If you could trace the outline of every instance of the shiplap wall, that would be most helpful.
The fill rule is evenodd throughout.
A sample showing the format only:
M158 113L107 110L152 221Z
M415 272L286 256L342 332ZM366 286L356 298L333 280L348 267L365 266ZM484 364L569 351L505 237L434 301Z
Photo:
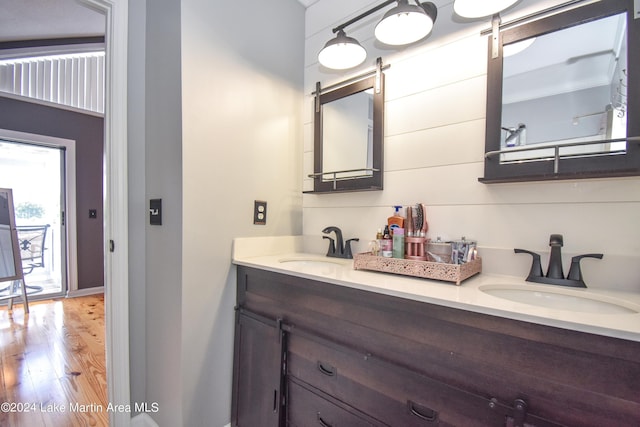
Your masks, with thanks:
M100 113L104 113L104 52L98 53L39 57L5 61L0 61L0 91Z
M405 206L425 202L430 226L429 236L453 239L463 236L478 240L485 272L526 276L530 268L531 257L512 253L515 246L541 252L546 267L549 234L556 233L564 234L564 260L566 274L572 254L604 252L604 260L583 260L583 270L589 286L640 291L640 178L606 179L485 185L477 181L483 174L483 163L486 105L487 39L479 34L487 23L460 25L459 31L439 37L435 29L431 39L398 52L382 50L371 38L377 17L351 33L370 51L367 63L351 75L370 67L377 56L382 55L383 61L391 66L386 72L385 135L385 170L383 191L303 196L303 232L317 248L324 247L320 231L327 225L340 226L347 238L360 237L356 250L365 251L368 243L393 212L391 206L398 204ZM314 185L307 175L313 172L313 123L311 94L318 79L325 86L348 76L320 69L315 57L322 46L330 37L332 27L358 13L358 9L348 9L336 0L329 0L312 5L307 11L305 88L307 95L305 107L304 174L302 178L305 191ZM440 16L451 16L446 6L440 9ZM342 15L331 10L326 7L342 10ZM363 1L358 7L374 3Z

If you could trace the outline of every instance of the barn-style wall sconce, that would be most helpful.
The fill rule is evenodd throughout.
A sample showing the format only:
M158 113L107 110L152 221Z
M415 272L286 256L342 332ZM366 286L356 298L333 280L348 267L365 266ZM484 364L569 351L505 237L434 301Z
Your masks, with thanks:
M397 46L413 43L426 37L432 31L437 15L437 8L433 2L421 2L414 0L416 4L409 4L408 0L387 0L333 29L333 33L338 35L333 39L328 41L317 57L322 66L333 69L346 69L354 67L362 63L366 58L366 51L356 39L347 36L344 29L348 26L393 3L398 4L386 12L380 22L376 25L374 33L376 38L384 44Z

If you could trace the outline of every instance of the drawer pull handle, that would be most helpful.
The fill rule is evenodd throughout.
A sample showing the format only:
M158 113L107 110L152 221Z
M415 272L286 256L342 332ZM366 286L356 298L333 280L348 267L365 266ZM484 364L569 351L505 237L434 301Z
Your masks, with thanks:
M325 375L330 376L332 377L336 375L337 369L334 367L330 365L324 364L323 362L319 361L317 363L317 367L320 372Z
M332 427L332 425L324 421L321 416L319 412L317 414L318 423L323 427Z
M437 421L437 411L417 404L411 401L407 401L409 413L414 416L422 420L429 422L433 422Z

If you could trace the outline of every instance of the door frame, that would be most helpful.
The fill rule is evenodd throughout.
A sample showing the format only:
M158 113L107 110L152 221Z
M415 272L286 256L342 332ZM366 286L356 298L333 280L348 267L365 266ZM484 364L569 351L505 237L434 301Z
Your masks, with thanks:
M11 142L22 143L59 149L64 149L64 181L62 184L65 188L62 189L65 195L64 205L65 217L65 256L66 282L67 288L62 293L66 292L66 295L73 294L78 288L77 257L77 221L76 198L76 155L75 140L61 138L38 134L29 133L10 130L0 128L0 138Z
M83 4L105 15L105 103L104 122L105 128L104 175L104 222L106 349L107 387L109 402L113 405L121 405L125 408L131 408L130 393L128 259L128 186L127 163L127 54L128 32L128 0L78 0ZM110 411L109 418L111 427L130 426L132 411Z

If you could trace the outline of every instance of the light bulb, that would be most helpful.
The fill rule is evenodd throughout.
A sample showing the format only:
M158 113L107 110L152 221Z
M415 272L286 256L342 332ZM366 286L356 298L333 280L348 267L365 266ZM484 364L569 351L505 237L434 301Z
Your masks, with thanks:
M388 11L380 22L376 25L374 33L376 38L381 42L390 45L403 45L415 42L423 38L429 34L433 27L434 21L425 11L422 7L404 3L397 6Z
M325 46L318 55L319 62L325 67L333 69L346 69L354 67L362 63L366 58L366 50L353 38L347 36L342 29L335 38L327 42Z

